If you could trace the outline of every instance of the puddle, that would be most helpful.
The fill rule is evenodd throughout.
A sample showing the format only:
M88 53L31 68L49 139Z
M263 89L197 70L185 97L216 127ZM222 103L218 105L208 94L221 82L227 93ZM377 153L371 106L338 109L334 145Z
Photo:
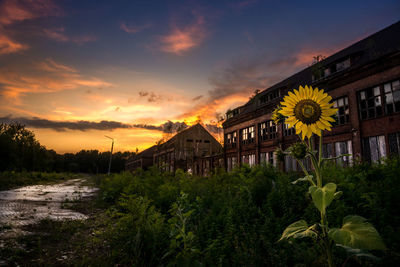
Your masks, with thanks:
M6 191L0 191L0 225L15 228L22 226L36 223L45 218L54 220L75 219L86 219L87 215L68 209L65 203L78 200L82 198L92 196L98 189L93 187L83 186L84 179L74 179L62 183L50 185L40 185L28 186Z

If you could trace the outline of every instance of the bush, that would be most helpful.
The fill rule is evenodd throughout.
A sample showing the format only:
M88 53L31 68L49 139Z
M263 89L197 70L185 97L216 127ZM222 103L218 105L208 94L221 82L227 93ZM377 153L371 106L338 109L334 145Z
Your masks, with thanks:
M299 246L293 246L286 242L277 242L283 230L292 222L298 220L315 221L320 217L306 192L307 183L294 185L290 183L300 177L295 173L288 174L279 172L269 165L252 167L244 166L228 173L221 170L210 177L196 177L177 171L175 175L160 172L153 168L147 171L140 170L133 175L128 173L119 174L104 179L101 186L101 195L109 203L110 225L102 237L112 252L105 261L116 264L142 266L168 265L173 266L186 264L212 266L242 265L247 266L292 266L298 264L308 266L319 266L324 264L324 259L314 259L318 252L307 239L299 241ZM384 259L379 263L358 259L347 259L345 252L339 249L335 251L340 264L347 260L349 267L354 263L368 265L393 265L399 260L400 218L398 211L400 192L398 177L400 170L400 159L392 159L381 165L360 164L347 168L326 165L323 177L338 184L338 190L343 191L342 202L334 202L327 218L331 226L339 226L344 215L358 214L369 219L381 234L388 248L388 252L377 255Z

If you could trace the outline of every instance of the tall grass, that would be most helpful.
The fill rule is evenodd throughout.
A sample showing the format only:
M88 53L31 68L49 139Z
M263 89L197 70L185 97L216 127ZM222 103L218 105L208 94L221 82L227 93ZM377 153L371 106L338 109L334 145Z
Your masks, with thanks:
M103 180L101 184L101 196L108 205L109 227L95 238L99 242L103 242L109 249L109 254L103 255L105 263L140 266L157 266L161 265L178 266L186 265L211 266L292 266L297 264L309 266L320 266L325 263L325 259L315 259L317 252L306 239L299 241L300 246L293 246L285 242L277 242L284 228L292 222L301 219L312 221L319 217L308 196L304 197L307 185L293 185L291 182L298 178L296 173L287 174L279 172L270 165L251 167L245 166L230 173L219 170L210 177L196 177L177 171L174 175L160 172L154 168L147 171L140 170L133 174L127 173L112 176ZM334 203L328 217L331 226L340 226L342 217L348 214L356 213L370 219L382 236L389 250L377 255L383 260L376 262L361 258L351 258L339 247L335 251L338 266L346 261L348 266L358 266L395 265L400 259L399 255L400 233L400 216L398 209L400 194L399 178L400 170L399 159L392 159L381 165L362 164L347 168L327 166L324 171L328 180L335 181L343 194L341 202Z

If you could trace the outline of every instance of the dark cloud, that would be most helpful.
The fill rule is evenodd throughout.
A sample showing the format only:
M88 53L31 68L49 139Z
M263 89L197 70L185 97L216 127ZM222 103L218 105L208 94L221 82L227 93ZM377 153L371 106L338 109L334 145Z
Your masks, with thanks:
M57 131L76 130L82 131L93 130L109 130L107 131L118 129L138 128L161 131L167 133L173 133L187 128L189 126L184 122L174 122L168 121L160 125L136 124L128 124L120 122L114 121L102 121L98 122L88 121L56 121L44 119L36 117L29 118L23 117L19 117L5 116L0 118L0 123L8 123L17 122L29 127L35 128L50 129Z
M201 99L203 96L204 95L200 95L195 97L191 100L193 101L196 101Z
M147 101L150 102L160 102L164 100L164 97L161 95L154 93L155 92L140 91L139 94L140 97L143 98L147 98Z
M112 121L102 121L98 122L86 121L56 121L44 119L36 117L30 118L19 117L13 118L10 116L6 116L4 117L0 117L0 123L18 122L27 126L28 127L39 128L52 129L57 131L74 130L84 131L89 130L112 130L122 128L131 128L133 125L125 124L120 122Z
M127 23L123 22L120 24L120 28L124 31L131 34L135 34L140 32L148 28L152 27L152 24L150 23L145 24L141 25L128 25Z

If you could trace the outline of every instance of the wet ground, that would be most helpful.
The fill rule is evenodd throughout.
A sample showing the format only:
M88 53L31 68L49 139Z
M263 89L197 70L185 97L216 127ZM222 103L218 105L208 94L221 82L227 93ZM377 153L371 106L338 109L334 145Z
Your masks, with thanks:
M73 220L86 219L87 215L68 209L72 205L77 201L79 201L83 198L90 197L99 189L84 185L86 179L73 179L61 183L49 185L39 185L27 186L10 190L0 191L0 247L4 245L3 241L21 234L30 234L22 231L23 226L34 224L44 219L59 220L71 219Z
M0 266L18 266L15 257L22 255L29 256L36 250L40 251L39 255L45 255L53 248L60 256L55 260L57 264L69 259L63 251L57 251L57 243L53 239L50 248L38 248L38 244L31 246L29 239L38 240L38 237L48 239L52 237L50 233L51 229L47 229L45 225L52 226L49 222L53 221L76 220L86 220L88 216L75 210L81 205L87 206L99 189L92 186L88 186L88 177L83 176L81 179L72 179L60 183L48 185L39 185L27 186L10 190L0 191ZM41 265L33 259L21 257L19 260L35 265ZM51 233L58 237L58 233ZM85 209L77 209L85 212ZM70 209L74 205L74 210ZM23 250L23 254L19 253ZM43 219L50 219L50 221Z
M43 219L47 218L55 220L72 219L86 219L85 215L75 211L68 209L68 204L78 201L82 198L92 196L98 189L82 185L85 181L84 179L73 179L62 183L50 185L40 185L28 186L6 191L0 191L0 225L7 225L13 227L17 227L23 225L33 224Z

